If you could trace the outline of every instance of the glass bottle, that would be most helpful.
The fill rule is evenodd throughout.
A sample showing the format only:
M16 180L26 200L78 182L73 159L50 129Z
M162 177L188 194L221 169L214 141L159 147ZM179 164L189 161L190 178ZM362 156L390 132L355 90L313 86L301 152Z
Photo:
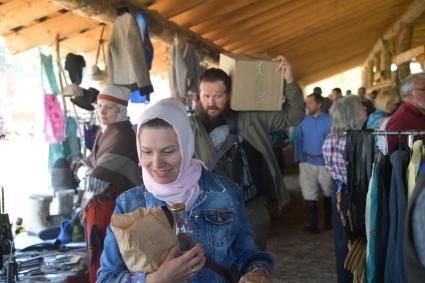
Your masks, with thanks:
M185 203L176 203L171 206L171 211L173 214L176 227L176 234L179 240L180 244L180 248L182 251L189 250L193 245L194 232L191 225L190 220L186 212L185 207Z

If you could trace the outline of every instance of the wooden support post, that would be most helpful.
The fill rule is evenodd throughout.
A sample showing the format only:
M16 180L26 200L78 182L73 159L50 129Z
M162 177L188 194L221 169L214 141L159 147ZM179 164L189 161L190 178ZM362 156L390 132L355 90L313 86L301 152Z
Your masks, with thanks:
M391 62L390 45L390 41L387 40L383 42L383 48L381 51L381 56L380 60L381 66L381 76L383 80L386 80L391 78Z
M373 60L371 60L368 62L367 71L368 71L367 74L367 82L365 87L368 89L368 88L372 87L373 83L373 77L374 73L373 68Z
M413 29L413 25L411 24L401 23L400 30L400 31L397 37L395 45L395 54L399 54L411 48L411 44ZM401 81L409 75L410 75L410 65L409 67L410 62L406 62L401 64L398 66L398 79Z

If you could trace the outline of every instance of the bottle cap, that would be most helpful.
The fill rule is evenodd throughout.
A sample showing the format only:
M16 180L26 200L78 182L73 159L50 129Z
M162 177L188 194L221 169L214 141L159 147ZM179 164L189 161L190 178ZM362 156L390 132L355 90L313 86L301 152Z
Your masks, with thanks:
M185 209L185 203L176 203L172 205L171 206L171 211L173 212L177 212Z

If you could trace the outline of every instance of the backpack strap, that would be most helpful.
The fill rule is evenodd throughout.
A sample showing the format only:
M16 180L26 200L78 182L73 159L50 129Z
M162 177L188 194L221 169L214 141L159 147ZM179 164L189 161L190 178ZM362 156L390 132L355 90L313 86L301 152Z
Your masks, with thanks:
M214 169L217 163L225 153L233 147L233 145L238 143L237 129L238 113L234 111L231 111L228 120L229 132L226 138L222 144L220 148L212 158L208 161L206 165L211 173Z

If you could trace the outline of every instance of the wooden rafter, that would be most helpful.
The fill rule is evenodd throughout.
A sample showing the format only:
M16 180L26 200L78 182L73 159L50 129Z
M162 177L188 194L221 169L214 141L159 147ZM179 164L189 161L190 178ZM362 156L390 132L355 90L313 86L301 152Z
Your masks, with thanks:
M270 42L267 40L261 41L257 44L251 44L252 48L248 50L246 48L242 49L234 50L235 53L241 53L245 52L254 53L266 52L272 54L280 51L278 50L296 50L299 52L308 52L308 50L316 50L331 49L341 47L345 48L347 51L354 47L347 44L347 40L351 42L353 38L357 38L364 35L372 35L372 37L368 36L367 41L363 41L364 39L359 39L358 43L368 46L372 44L368 41L379 36L379 30L372 30L367 33L358 33L358 28L365 29L370 28L380 23L384 28L385 24L385 18L383 15L377 16L365 22L364 18L360 18L355 21L346 21L337 25L326 27L326 29L314 32L310 31L305 34L301 34L297 37L288 39L284 34L274 39L275 40Z
M97 25L90 29L84 32L79 33L74 36L65 39L61 41L61 48L67 48L74 51L74 53L78 53L82 52L84 53L92 51L97 49L99 42L100 35L102 30L102 25L98 22ZM108 42L110 38L112 29L109 25L107 25L104 32L103 37L103 42ZM95 38L96 40L92 40Z
M217 44L221 44L235 36L245 33L249 33L251 29L252 29L270 21L276 22L277 19L283 19L291 14L294 14L296 10L303 9L307 6L316 2L318 2L314 0L307 0L303 1L294 1L286 3L271 10L264 11L263 13L257 15L240 21L231 26L233 28L228 28L220 29L220 25L216 28L218 29L203 35L206 39L213 40Z
M200 34L209 39L216 39L218 38L213 38L209 32L215 32L222 31L226 29L234 28L240 22L246 19L258 16L263 13L267 11L271 11L273 9L279 9L279 7L285 3L289 2L289 0L263 0L263 1L254 3L243 8L232 12L227 13L221 16L217 17L196 25L190 27L191 30Z
M219 54L223 49L204 39L200 36L187 29L183 28L163 17L157 11L148 11L147 7L144 4L137 0L120 1L118 0L94 0L90 1L68 0L50 0L53 2L63 6L67 9L74 10L83 15L88 17L92 17L106 23L112 23L115 17L116 10L119 5L127 5L131 10L138 11L144 11L148 13L148 23L151 36L156 38L167 44L172 44L174 37L176 35L192 43L204 59L214 62L218 61Z
M17 0L13 1L10 1L0 6L0 34L4 34L8 31L18 27L26 25L34 20L42 18L60 10L60 8L56 5L52 4L45 0L35 0L31 1L25 0Z
M322 31L327 31L330 27L339 32L345 32L344 28L340 25L349 26L349 23L356 24L361 24L375 12L368 12L368 9L360 10L357 14L356 7L351 1L346 2L337 9L335 16L331 18L323 12L328 8L322 4L312 6L304 10L303 13L310 14L317 10L318 16L307 20L298 19L290 17L286 21L285 19L286 24L279 25L277 20L271 20L261 25L250 30L249 35L244 38L235 37L233 43L224 45L224 49L231 51L242 47L247 46L247 42L253 41L270 46L281 38L288 42L298 37L309 36L307 37L318 35ZM363 0L365 2L370 2L371 8L379 6L383 9L389 9L380 3ZM357 15L348 21L346 11L351 11ZM219 44L225 44L221 40ZM300 24L302 20L304 24Z
M206 2L208 0L187 0L183 1L179 0L166 0L164 1L156 1L151 5L148 6L149 10L157 11L158 12L163 16L167 18L169 18L185 12L198 6Z
M53 18L50 18L38 24L14 33L4 36L8 47L13 53L17 53L27 49L35 47L40 44L44 44L51 45L55 43L56 34L59 34L62 39L79 33L80 31L88 29L98 25L97 21L87 18L78 16L73 13L65 13ZM72 25L63 25L64 22L72 23Z
M173 17L169 19L181 26L188 27L199 24L206 21L230 12L238 10L260 0L240 0L236 1L220 0L210 0L190 10Z

